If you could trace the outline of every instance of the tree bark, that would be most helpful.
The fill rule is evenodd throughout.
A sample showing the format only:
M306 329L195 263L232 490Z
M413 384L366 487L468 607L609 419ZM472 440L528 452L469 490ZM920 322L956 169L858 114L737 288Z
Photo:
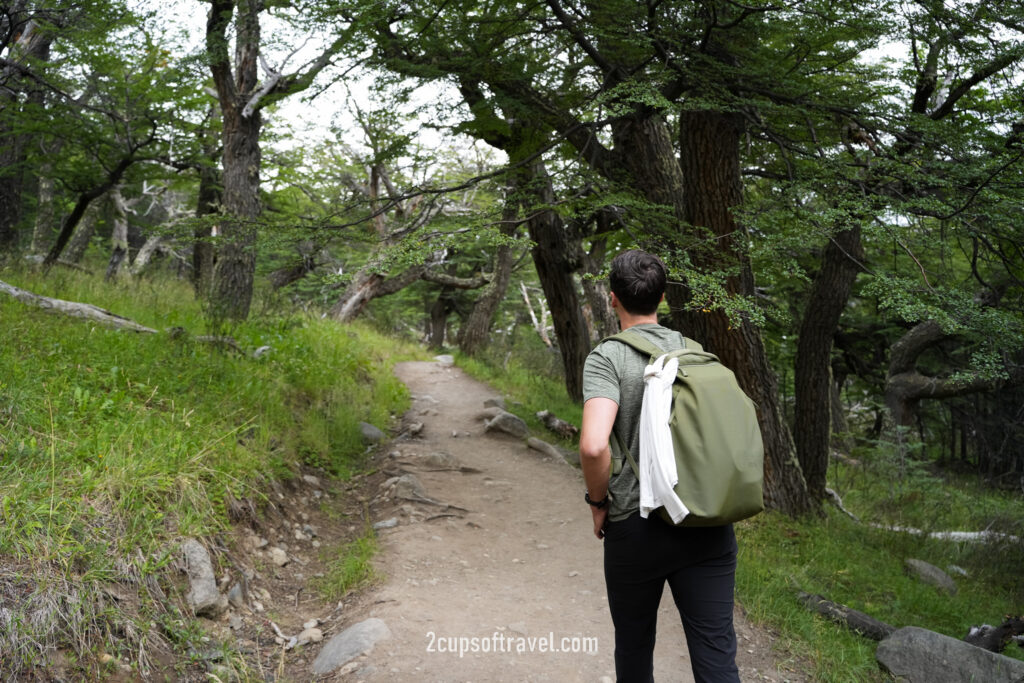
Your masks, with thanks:
M30 247L30 254L40 254L47 250L49 243L53 236L54 220L54 181L44 168L39 178L37 208Z
M260 84L257 70L261 46L260 13L268 7L262 0L211 0L206 31L206 51L223 119L223 219L215 228L223 243L216 257L209 299L211 313L215 319L244 320L248 315L252 300L256 255L257 220L261 212L259 199L261 110L267 103L305 89L344 44L341 36L299 73L284 75L267 68L265 83ZM232 41L227 30L235 14L233 68L228 49Z
M235 74L227 55L229 41L227 31L236 3L223 0L215 0L211 5L207 28L207 51L211 56L211 69L222 114L223 218L212 229L221 242L213 269L209 296L211 315L217 320L244 320L248 315L252 300L255 265L256 221L260 215L259 188L261 153L259 143L262 119L260 108L246 109L258 83L257 64L260 46L259 14L261 5L257 0L242 0L237 3L237 18L235 24Z
M22 132L13 131L10 126L0 122L0 257L17 249L19 240L18 229L24 214L25 204L27 150L32 143L32 136ZM54 36L52 32L44 29L34 20L30 20L23 26L19 37L15 37L9 50L16 60L47 61ZM44 94L41 87L20 75L13 75L4 80L0 102L0 111L7 109L17 111L22 105L18 102L21 95L27 93L28 107L38 107L42 105Z
M508 245L500 245L495 253L493 269L490 282L478 297L466 319L460 327L457 339L458 348L464 353L472 356L480 352L489 341L490 329L497 311L506 293L511 279L514 256L512 248ZM506 198L500 231L503 235L513 236L519 228L515 220L518 213L518 202Z
M417 281L428 267L427 265L417 265L407 269L397 276L389 278L382 274L373 271L372 266L368 266L359 271L342 296L330 310L330 315L336 320L343 323L352 321L361 314L369 302L375 298L395 293Z
M104 203L92 203L86 211L74 232L68 244L65 258L59 262L66 261L75 264L80 263L93 237L97 220L97 215Z
M199 182L195 215L201 219L219 212L222 198L221 180L217 160L219 153L219 146L210 139L212 135L209 129L204 129L199 132L200 144L203 150L203 161L198 168ZM212 286L216 252L212 240L212 224L207 220L199 220L193 232L192 271L193 285L198 296L204 300L208 300ZM218 107L211 107L209 118L210 122L218 117Z
M152 255L161 251L162 237L155 235L147 238L144 244L140 249L131 263L130 272L131 276L139 276L146 268L152 259Z
M864 257L860 236L860 226L838 232L830 241L823 252L822 265L813 283L798 335L795 363L795 415L793 431L799 461L807 484L808 494L815 500L824 500L832 430L831 419L831 398L834 392L831 371L831 354L834 335Z
M115 187L110 193L113 210L112 247L111 255L104 280L109 281L118 275L128 253L128 226L127 217L128 209L119 187Z
M617 319L611 305L607 281L583 276L581 283L586 301L588 302L590 314L591 337L594 342L615 334L620 330ZM591 252L583 254L584 269L587 274L596 276L602 272L604 263L607 244L606 238L593 238ZM599 215L599 222L605 213L601 211Z
M568 235L561 217L551 209L528 209L532 214L527 223L530 238L536 243L531 252L537 273L550 310L565 373L566 390L573 401L583 402L582 383L583 367L590 348L588 327L584 319L573 275L580 264L570 261L570 255L575 252L566 243ZM527 167L527 182L532 202L540 206L551 206L555 200L551 181L542 162L537 161Z
M447 327L448 317L453 310L450 287L442 287L428 312L427 329L427 341L428 347L434 350L440 350L444 345Z

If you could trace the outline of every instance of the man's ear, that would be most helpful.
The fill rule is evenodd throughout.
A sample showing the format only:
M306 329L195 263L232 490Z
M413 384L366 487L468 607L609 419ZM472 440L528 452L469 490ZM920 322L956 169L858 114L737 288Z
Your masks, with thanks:
M611 306L613 308L615 308L619 306L619 302L614 292L610 292L610 296Z

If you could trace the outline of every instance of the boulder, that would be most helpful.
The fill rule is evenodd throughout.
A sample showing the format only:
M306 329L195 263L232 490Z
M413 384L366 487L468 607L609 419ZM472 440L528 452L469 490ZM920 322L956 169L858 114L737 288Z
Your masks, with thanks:
M957 592L957 586L951 577L939 568L924 561L911 558L905 559L905 565L907 572L925 582L935 586L947 593L954 596Z
M906 627L898 630L881 642L876 651L876 659L885 670L909 683L961 683L965 681L984 681L988 683L1018 683L1024 679L1024 662L987 651L951 637L916 627Z
M221 595L217 587L217 583L210 557L204 546L194 539L188 539L180 546L185 557L186 569L189 579L190 587L186 598L195 615L214 619L220 616L227 608L227 598Z
M455 361L453 356L448 354L444 354L433 357L441 367L449 367L453 366Z
M529 447L553 458L565 460L569 464L578 465L580 464L578 452L566 450L535 437L531 437L526 441Z
M493 418L485 423L485 432L500 431L509 434L518 438L524 438L528 435L529 430L525 422L520 418L512 413L502 412L497 415Z
M394 484L394 493L395 497L409 499L407 498L418 499L426 498L426 491L419 479L415 476L411 474L405 474L397 478Z
M385 433L373 425L365 422L360 422L359 425L361 435L365 443L370 444L374 444L379 443L385 439Z
M312 672L316 675L324 675L334 671L356 657L372 650L376 643L392 635L386 624L380 618L370 618L352 626L331 638L323 647L312 664Z
M449 453L442 451L436 451L421 457L421 461L424 466L439 468L456 469L460 468L462 464L457 457Z
M484 406L490 408L494 407L498 408L502 410L506 410L506 405L504 399L501 397L493 397L486 399L483 403Z

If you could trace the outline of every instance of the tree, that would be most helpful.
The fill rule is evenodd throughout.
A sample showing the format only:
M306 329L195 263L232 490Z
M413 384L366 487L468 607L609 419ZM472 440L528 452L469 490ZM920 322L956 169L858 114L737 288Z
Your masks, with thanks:
M16 2L7 7L0 18L0 255L16 249L19 237L18 228L26 206L25 196L28 160L28 151L31 146L32 135L20 126L20 120L26 110L37 112L47 91L46 82L42 77L43 67L49 58L52 44L61 25L73 12L72 7L47 7L41 3Z
M261 35L261 18L269 8L262 0L211 0L206 31L206 51L222 117L222 219L214 230L221 246L217 253L210 296L211 310L216 319L239 320L247 317L253 293L257 221L261 213L259 194L261 159L260 137L262 126L262 110L270 104L306 89L347 42L343 31L312 60L290 74L283 73L285 63L275 68L268 64ZM318 16L317 7L295 4L276 17L293 20L304 15ZM234 60L229 53L230 42L229 29L234 26ZM257 74L261 65L265 73L262 83Z

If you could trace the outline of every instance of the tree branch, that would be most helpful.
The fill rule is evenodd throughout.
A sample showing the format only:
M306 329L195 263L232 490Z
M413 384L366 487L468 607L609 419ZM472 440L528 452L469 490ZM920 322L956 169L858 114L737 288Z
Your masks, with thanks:
M422 273L421 278L426 281L458 289L476 289L484 286L490 282L490 278L483 275L471 278L461 278L449 274L428 269Z

